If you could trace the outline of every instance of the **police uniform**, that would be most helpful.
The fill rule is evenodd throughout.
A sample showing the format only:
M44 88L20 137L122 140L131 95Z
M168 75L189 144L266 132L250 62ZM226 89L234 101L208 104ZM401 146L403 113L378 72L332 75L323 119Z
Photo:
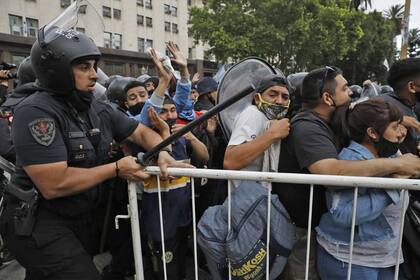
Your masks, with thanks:
M108 163L108 153L112 140L122 140L131 135L138 126L137 122L128 118L121 112L112 108L109 104L92 100L92 93L76 90L72 66L87 60L98 60L101 54L92 40L85 35L72 29L63 30L54 25L48 25L39 30L38 38L33 45L31 51L31 64L37 79L37 84L43 89L29 96L15 108L12 126L12 139L16 149L16 171L12 179L15 191L7 193L7 204L0 219L0 230L6 245L19 262L26 268L26 280L45 279L101 279L92 261L93 247L93 212L98 196L99 187L94 187L79 193L49 200L44 199L22 167L30 165L47 164L66 161L69 167L88 168ZM35 197L38 192L39 201L35 203L36 199L25 200L21 195L27 189Z
M93 101L87 115L87 121L78 118L71 105L62 100L53 97L46 92L38 92L25 100L16 108L12 131L12 136L17 152L16 173L13 178L13 182L21 188L28 189L34 186L22 166L67 161L69 166L87 168L107 163L109 146L113 139L120 140L124 139L131 135L138 125L136 121L129 119L122 113L99 101ZM6 209L7 219L1 227L6 243L17 259L27 270L29 279L61 279L60 274L71 275L75 277L62 279L101 279L91 260L92 246L92 233L90 227L93 218L90 213L97 198L97 187L75 195L50 200L40 199L36 217L37 221L30 237L16 237L13 222L13 210L16 205L12 200ZM100 129L100 134L97 139L89 139L88 133L95 128Z

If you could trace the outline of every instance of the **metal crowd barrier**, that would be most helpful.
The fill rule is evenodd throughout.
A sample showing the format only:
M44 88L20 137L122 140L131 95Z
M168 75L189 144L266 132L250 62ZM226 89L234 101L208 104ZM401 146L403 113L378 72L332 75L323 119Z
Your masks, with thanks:
M394 189L402 190L400 194L403 198L402 205L406 205L406 197L405 192L408 190L420 190L420 180L370 177L345 176L304 174L237 171L198 169L168 168L168 174L174 176L184 176L194 178L225 179L228 180L247 180L311 185L310 186L310 194L307 236L307 247L306 256L305 279L307 280L308 276L312 217L313 197L314 185L345 187L354 187L354 200L352 218L351 236L347 278L349 280L351 279L351 269L354 240L355 223L358 191L358 187L371 188ZM133 247L135 259L136 280L144 280L140 236L139 217L135 184L129 183L129 207L128 215L131 220ZM198 280L197 242L196 227L197 223L195 209L195 191L194 180L191 180L194 248L195 280ZM146 173L157 176L161 234L162 244L162 256L165 256L165 247L163 227L162 206L160 188L159 167L146 167ZM394 279L397 280L399 273L399 262L401 254L402 233L404 225L404 207L402 207L401 214L401 220L399 238L399 246ZM231 184L228 182L228 203L229 207L228 216L228 227L230 230L231 220L231 206L230 202ZM162 261L164 270L164 279L167 280L165 257L162 257ZM266 279L269 280L269 261L267 257L266 274ZM268 207L267 215L267 221L270 221L270 207ZM271 192L268 190L268 203L271 202L270 196ZM267 234L267 242L269 242L269 233L270 231L268 227ZM269 255L269 244L267 244L267 255ZM229 272L229 280L231 276Z

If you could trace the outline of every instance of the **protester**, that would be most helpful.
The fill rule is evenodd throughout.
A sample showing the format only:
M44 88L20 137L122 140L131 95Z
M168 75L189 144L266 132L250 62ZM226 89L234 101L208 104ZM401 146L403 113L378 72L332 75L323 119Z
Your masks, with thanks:
M200 111L199 108L201 106L206 106L203 104L207 103L210 103L214 105L216 104L217 98L217 84L215 80L213 78L209 77L202 77L197 83L197 90L199 94L199 95L195 104L194 107L195 110Z
M401 146L401 151L404 153L409 153L418 154L419 152L417 147L418 141L418 137L420 134L420 124L416 111L420 106L418 102L420 98L420 58L407 58L409 59L398 61L392 65L388 73L388 83L395 91L386 93L380 96L388 102L398 107L404 115L403 123L408 129L408 134Z
M399 190L377 189L359 187L356 211L354 243L353 247L351 272L352 278L363 280L379 279L383 280L394 279L395 264L403 262L402 257L397 261L398 254L401 218L401 211L405 211L408 203L407 192L403 198ZM397 107L380 99L370 100L361 99L347 106L338 109L337 114L343 124L344 129L341 133L351 141L339 154L338 159L343 160L362 161L377 158L386 158L399 155L398 148L403 136L399 127L403 116ZM350 245L354 192L353 188L329 188L326 194L328 211L323 215L317 228L318 253L317 268L322 279L347 279Z
M335 135L330 125L335 111L341 106L345 106L349 101L349 88L346 80L338 68L328 66L311 71L303 80L302 93L303 111L297 114L291 121L291 130L289 136L282 143L279 165L279 172L339 175L374 176L384 176L395 173L403 174L416 177L420 174L420 158L411 154L407 154L397 158L389 159L382 158L362 161L350 161L337 159L340 148L337 144ZM284 272L284 279L305 279L305 268L309 202L309 186L305 186L293 184L273 184L273 191L279 195L280 200L285 206L296 225L296 243L289 259L289 263ZM315 186L313 200L313 206L312 229L318 225L321 216L326 210L324 191L321 186ZM315 232L312 233L309 275L311 279L317 279L315 255L316 251Z
M289 132L289 120L285 118L290 104L290 97L288 89L288 83L286 77L274 74L260 80L255 93L253 102L241 112L235 120L233 127L231 136L225 154L224 167L229 169L255 171L276 172L280 153L280 140L286 138ZM240 184L237 181L235 185Z
M115 78L109 86L106 92L108 99L112 102L118 105L128 116L133 117L139 115L144 105L148 99L148 94L144 85L136 79L128 77L122 77L118 78Z

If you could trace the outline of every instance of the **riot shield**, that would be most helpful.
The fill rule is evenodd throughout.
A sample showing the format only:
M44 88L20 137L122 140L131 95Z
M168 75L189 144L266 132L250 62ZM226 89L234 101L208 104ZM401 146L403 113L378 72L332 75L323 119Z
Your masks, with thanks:
M97 77L98 75L97 83L101 84L99 85L105 86L106 82L109 78L107 74L103 72L103 70L102 69L98 67L97 70Z
M251 87L255 88L260 79L268 75L277 74L275 69L263 59L255 57L250 57L239 62L227 70L218 87L217 102L218 104L222 103L231 97ZM246 107L252 104L253 95L249 94L219 113L218 116L222 130L226 139L229 140L231 134L235 119Z

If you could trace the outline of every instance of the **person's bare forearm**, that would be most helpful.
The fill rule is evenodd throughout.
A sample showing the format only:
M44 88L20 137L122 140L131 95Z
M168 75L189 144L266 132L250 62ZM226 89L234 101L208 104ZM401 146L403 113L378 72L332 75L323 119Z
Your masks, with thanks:
M402 166L395 159L383 158L379 158L377 159L368 160L362 161L341 161L344 165L341 169L341 174L337 174L340 175L355 176L378 177L385 176L390 174L399 172Z
M193 154L198 160L202 162L206 162L209 160L209 156L207 148L200 140L195 137L190 141L191 147L192 145Z
M360 176L375 177L385 176L394 173L400 172L402 168L401 162L397 159L381 158L376 159L368 160L347 160L327 159L321 160L308 167L309 171L313 174L339 175L350 176Z
M140 123L133 133L128 138L130 141L142 146L143 147L147 150L151 149L162 141L162 137L156 132L150 128Z
M179 67L180 73L182 78L187 79L191 78L190 77L189 70L188 72L188 67L181 66Z
M41 192L45 199L52 199L76 194L86 190L116 176L116 167L115 163L112 163L90 168L82 168L68 167L66 162L51 163L47 169L45 165L38 165L26 166L25 170L30 176L33 181Z
M247 142L234 146L228 146L225 153L224 162L224 167L227 169L238 170L243 168L249 165L256 159L263 154L265 150L269 148L272 143L274 142L272 137L267 133L265 133L257 137L255 140Z

